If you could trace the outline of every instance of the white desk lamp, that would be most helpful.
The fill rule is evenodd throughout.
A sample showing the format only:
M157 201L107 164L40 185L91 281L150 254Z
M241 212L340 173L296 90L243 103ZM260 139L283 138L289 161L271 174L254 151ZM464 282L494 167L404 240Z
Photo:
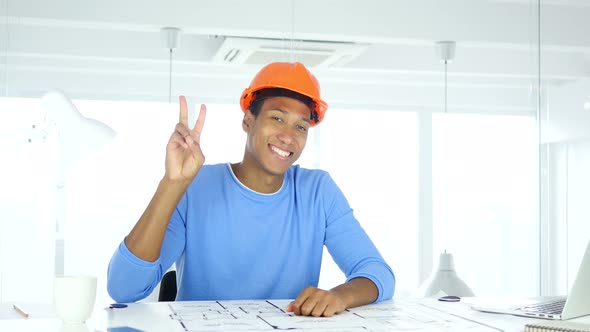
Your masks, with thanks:
M98 149L110 141L115 135L115 131L104 123L90 118L84 117L70 100L64 93L58 90L51 90L44 95L41 99L42 106L46 109L48 120L56 125L57 133L57 156L58 188L64 186L68 175L79 162L93 153Z
M83 116L77 108L65 94L58 90L50 90L41 99L42 107L47 111L47 119L55 128L57 133L56 148L56 223L58 235L58 239L64 239L64 229L67 212L66 190L68 178L79 164L113 139L115 131L107 125L99 121ZM56 257L65 257L60 248L56 246ZM57 265L55 274L64 274L62 270Z
M8 222L9 228L2 232L0 250L0 301L51 302L53 279L56 273L61 272L55 260L60 253L56 245L56 224L63 220L66 205L64 191L67 177L80 161L88 156L114 136L114 131L100 122L84 117L61 91L51 91L40 99L40 106L45 112L44 122L39 125L34 125L27 144L17 145L7 156L7 163L12 160L11 167L15 169L20 162L19 156L34 153L39 156L25 160L46 161L53 161L51 165L27 163L19 167L24 173L35 172L19 184L11 183L17 191L11 194L12 200L7 201L12 204L7 212L15 216L14 220ZM53 202L46 201L48 196L54 198ZM33 188L31 193L25 193L28 188ZM51 144L46 144L49 138Z

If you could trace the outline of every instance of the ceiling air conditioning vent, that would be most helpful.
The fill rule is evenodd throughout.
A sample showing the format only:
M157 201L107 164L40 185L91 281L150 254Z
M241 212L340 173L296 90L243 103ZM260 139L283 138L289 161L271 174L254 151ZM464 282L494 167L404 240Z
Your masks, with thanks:
M344 65L353 59L367 49L368 45L362 44L339 42L297 41L274 39L231 37L224 37L224 40L220 48L213 58L213 62L248 64L262 65L278 61L299 61L309 67L339 67Z

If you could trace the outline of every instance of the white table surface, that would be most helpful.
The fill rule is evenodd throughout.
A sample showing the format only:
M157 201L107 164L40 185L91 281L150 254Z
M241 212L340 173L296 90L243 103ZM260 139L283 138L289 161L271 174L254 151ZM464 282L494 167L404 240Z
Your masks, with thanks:
M72 326L63 325L55 315L52 305L30 304L22 303L18 304L30 313L30 317L26 319L13 309L12 303L0 303L0 331L26 331L93 332L98 331L111 332L162 331L187 331L179 322L173 318L173 311L167 302L143 302L130 304L127 308L115 309L96 307L91 318L84 325ZM489 298L466 298L459 302L441 302L434 299L396 299L379 304L357 308L361 311L382 308L398 308L401 313L405 308L414 307L418 304L427 308L426 312L438 311L442 315L448 315L449 319L478 322L494 328L498 331L523 331L526 323L541 323L545 320L530 318L518 317L510 315L484 313L471 309L471 304L489 301ZM590 324L590 315L574 320ZM175 304L199 304L205 302L175 302ZM490 331L483 324L481 331ZM444 329L434 328L431 331L441 331ZM270 326L262 330L273 330ZM316 327L313 332L322 330ZM378 331L385 331L390 329L378 329ZM468 331L476 331L480 329L472 329ZM302 328L302 332L309 328ZM353 314L355 309L350 309ZM289 303L286 299L283 303ZM309 317L310 321L315 318ZM254 303L258 301L249 301Z

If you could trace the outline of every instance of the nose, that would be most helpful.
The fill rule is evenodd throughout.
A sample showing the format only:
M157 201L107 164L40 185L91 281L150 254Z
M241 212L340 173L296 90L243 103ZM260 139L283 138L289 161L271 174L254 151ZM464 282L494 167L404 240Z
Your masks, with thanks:
M291 144L294 140L295 134L296 134L294 129L286 128L282 128L284 129L280 131L278 135L279 140L283 143L289 145L287 144Z

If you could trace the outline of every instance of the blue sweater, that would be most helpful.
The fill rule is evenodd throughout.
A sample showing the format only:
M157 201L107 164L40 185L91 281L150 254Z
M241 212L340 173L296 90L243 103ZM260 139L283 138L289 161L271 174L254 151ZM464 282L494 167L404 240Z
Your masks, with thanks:
M233 173L229 164L203 165L179 203L169 223L159 258L154 262L147 262L130 253L123 240L111 259L108 271L108 290L111 297L118 302L134 302L148 296L171 265L176 262L178 291L176 300L283 299L293 299L307 286L317 287L324 244L348 280L357 277L366 277L374 282L379 292L378 301L392 298L395 285L395 276L356 219L343 194L326 171L302 169L296 164L286 172L283 186L275 194L259 194L242 185Z

